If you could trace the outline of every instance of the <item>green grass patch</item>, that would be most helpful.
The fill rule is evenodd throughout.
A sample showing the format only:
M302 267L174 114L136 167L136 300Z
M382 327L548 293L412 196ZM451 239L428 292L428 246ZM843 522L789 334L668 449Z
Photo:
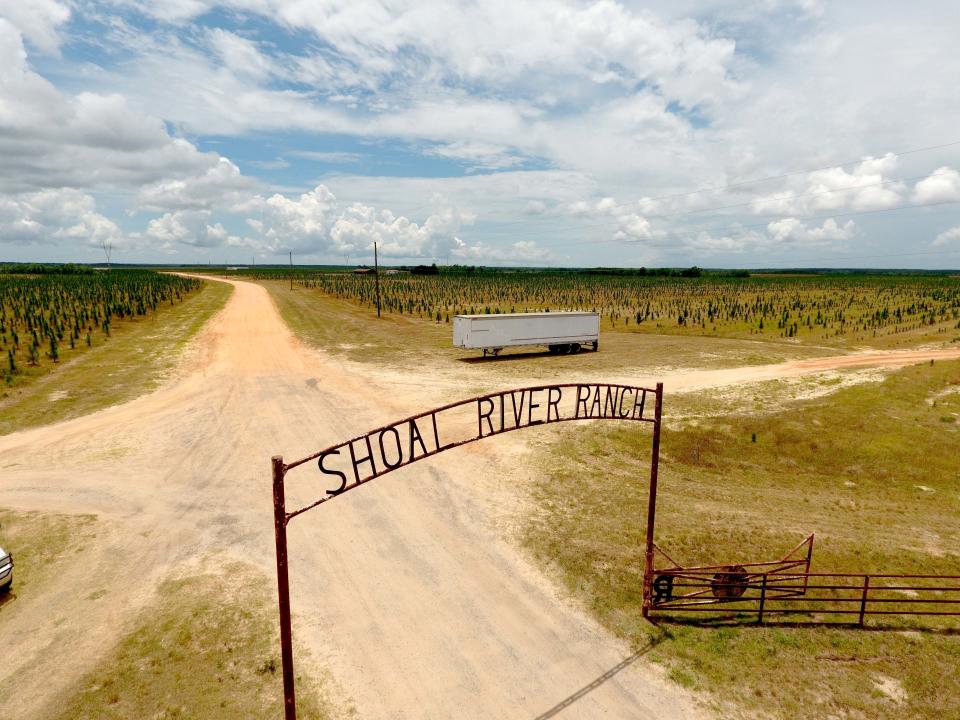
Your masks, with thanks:
M281 718L283 713L279 647L274 605L264 577L252 567L234 561L215 574L206 573L168 581L161 586L158 603L143 614L133 631L71 690L51 704L50 720L129 718L231 720L238 718ZM326 687L309 676L297 676L298 717L310 720L355 716L351 708L336 708L326 695ZM301 652L300 668L305 665Z
M883 381L843 388L823 397L723 415L671 420L672 408L691 404L666 396L656 538L659 545L683 565L776 559L813 531L817 536L812 570L822 572L880 572L960 575L960 428L940 417L960 411L960 362L946 362L903 369ZM706 626L676 622L654 627L641 619L642 558L650 436L634 427L595 424L587 428L564 428L540 459L546 471L531 487L535 510L524 529L526 546L609 628L639 648L657 639L649 657L665 665L675 682L712 693L718 704L733 702L745 710L787 717L945 718L955 716L960 700L960 623L955 619L890 619L882 631L871 617L866 630L824 626Z
M38 425L55 422L87 414L111 405L127 401L156 388L178 361L180 351L212 315L222 308L232 292L232 287L224 283L206 281L199 290L175 305L161 305L155 313L119 322L113 327L109 338L99 336L92 347L81 352L74 359L55 364L47 363L35 368L25 368L17 377L17 385L0 388L0 435Z

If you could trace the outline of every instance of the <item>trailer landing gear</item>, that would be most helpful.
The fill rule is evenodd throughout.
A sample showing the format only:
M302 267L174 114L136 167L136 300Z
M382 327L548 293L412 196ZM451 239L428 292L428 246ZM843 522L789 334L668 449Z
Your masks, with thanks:
M498 356L503 349L502 347L498 347L494 348L483 348L483 355L485 358L488 354L494 357Z

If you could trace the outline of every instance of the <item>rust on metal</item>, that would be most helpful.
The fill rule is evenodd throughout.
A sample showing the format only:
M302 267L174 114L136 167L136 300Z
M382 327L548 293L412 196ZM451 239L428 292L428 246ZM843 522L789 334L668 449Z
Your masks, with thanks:
M285 465L286 471L315 460L321 473L339 484L326 491L326 496L286 514L288 520L363 484L412 463L481 439L537 425L580 420L630 420L655 424L655 443L659 442L659 410L662 400L656 400L653 413L647 402L648 394L659 398L657 389L617 384L576 384L571 383L528 387L488 394L449 404L395 421Z
M811 535L781 559L773 561L682 567L656 546L657 551L670 565L654 570L652 610L665 614L677 612L755 614L761 624L768 615L788 616L795 621L805 616L821 623L828 616L856 616L856 624L863 626L867 616L905 615L960 616L960 576L863 573L810 573L814 536Z

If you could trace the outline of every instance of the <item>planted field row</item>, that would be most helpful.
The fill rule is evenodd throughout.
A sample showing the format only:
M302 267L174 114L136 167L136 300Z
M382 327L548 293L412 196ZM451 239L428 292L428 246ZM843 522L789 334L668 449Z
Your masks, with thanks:
M156 312L164 304L173 305L200 287L201 281L142 270L114 270L84 274L50 274L33 276L13 275L0 275L0 349L6 357L4 372L8 383L24 367L58 362L65 352L92 346L110 337L114 325Z
M960 283L955 278L922 276L820 276L796 278L710 278L607 277L544 272L540 273L500 273L481 276L381 276L380 287L382 311L420 317L438 322L449 322L451 315L540 311L583 310L600 312L608 329L714 334L759 334L792 338L802 335L824 338L844 335L892 333L945 323L960 325ZM295 284L373 308L377 302L374 277L321 273L297 279Z

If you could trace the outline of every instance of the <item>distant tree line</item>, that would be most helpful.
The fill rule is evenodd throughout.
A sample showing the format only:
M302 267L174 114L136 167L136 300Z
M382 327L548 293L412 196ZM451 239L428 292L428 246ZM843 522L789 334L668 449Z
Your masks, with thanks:
M96 272L92 267L73 263L59 264L29 263L1 263L0 268L0 274L23 275L86 275Z

